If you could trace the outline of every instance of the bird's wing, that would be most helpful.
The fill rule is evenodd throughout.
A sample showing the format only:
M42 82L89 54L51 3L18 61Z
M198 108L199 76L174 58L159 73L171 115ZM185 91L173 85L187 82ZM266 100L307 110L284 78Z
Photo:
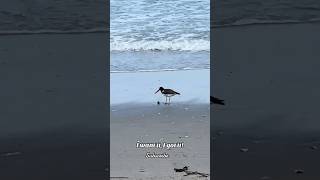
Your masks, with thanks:
M181 94L171 89L165 89L165 93L174 94Z

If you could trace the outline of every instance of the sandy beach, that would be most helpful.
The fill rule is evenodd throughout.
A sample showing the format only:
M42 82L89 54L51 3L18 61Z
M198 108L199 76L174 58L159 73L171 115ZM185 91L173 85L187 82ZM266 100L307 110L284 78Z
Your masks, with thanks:
M163 105L156 105L140 104L138 105L124 105L112 107L110 129L110 157L111 161L110 172L111 179L119 179L115 177L126 177L129 179L210 179L205 177L200 177L197 175L182 176L186 173L174 172L174 168L182 168L187 165L191 171L196 171L209 174L210 170L209 136L210 132L209 125L209 105L183 104L176 104L171 106ZM180 142L184 143L184 148L173 148L169 149L163 148L136 148L137 141L144 143L158 142L175 143ZM166 158L145 158L147 152L159 154L167 153L170 156Z
M0 94L0 179L8 180L27 179L39 180L74 179L84 180L93 179L100 180L105 178L107 173L105 169L107 162L108 154L108 119L107 112L109 100L106 85L108 81L107 74L107 43L105 33L92 33L90 34L45 34L23 35L2 35L0 43L0 79L1 83Z
M320 24L316 23L299 24L272 24L258 25L236 26L213 29L214 38L213 42L214 52L214 60L212 64L212 71L211 94L226 100L226 107L213 106L211 112L211 131L212 137L211 142L211 156L213 163L213 175L216 180L250 179L265 179L286 180L303 179L314 180L319 179L320 175L318 170L320 157L320 129L318 104L320 99L319 73L320 63L320 52L318 48L320 44L320 38L317 34L320 30Z
M118 177L130 179L210 179L210 126L209 88L209 70L191 70L189 71L171 71L135 73L111 73L111 106L110 129L110 177L113 179L122 179ZM165 98L162 94L154 94L160 84L167 84L163 87L171 87L182 94L172 97L172 103L169 105L164 104ZM198 175L192 175L184 176L185 172L175 172L173 168L182 168L187 165L190 171L208 174L208 177L201 177ZM160 148L136 148L137 142L144 143L159 143L163 146ZM184 143L183 147L169 148L168 150L162 143ZM168 154L168 157L162 158L150 158L146 157L147 153L164 154ZM201 81L197 81L200 77Z

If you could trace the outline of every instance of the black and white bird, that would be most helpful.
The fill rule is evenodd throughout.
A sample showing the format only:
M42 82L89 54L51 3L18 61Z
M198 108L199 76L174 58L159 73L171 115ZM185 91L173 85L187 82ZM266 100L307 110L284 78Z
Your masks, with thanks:
M160 87L155 93L155 94L159 91L166 97L166 101L165 104L170 104L171 100L171 97L176 95L180 95L181 94L171 89L165 89L162 87ZM168 101L169 98L169 103Z
M222 100L212 96L210 96L210 102L212 103L221 105L225 105L224 100Z

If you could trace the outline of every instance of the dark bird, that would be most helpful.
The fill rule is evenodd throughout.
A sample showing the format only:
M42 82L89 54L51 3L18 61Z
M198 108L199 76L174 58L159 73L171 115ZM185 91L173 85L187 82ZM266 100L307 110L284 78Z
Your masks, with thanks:
M168 105L171 101L171 97L176 95L180 95L181 94L171 89L165 89L162 87L161 87L154 93L156 94L159 90L166 98L166 105L167 103ZM169 103L168 103L168 99L169 99Z
M212 103L221 105L225 105L224 100L222 100L212 96L210 96L210 102Z

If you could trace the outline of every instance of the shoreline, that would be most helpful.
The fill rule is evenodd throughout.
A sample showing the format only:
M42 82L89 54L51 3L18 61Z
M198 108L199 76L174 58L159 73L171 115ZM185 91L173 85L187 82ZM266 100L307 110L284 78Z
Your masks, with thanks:
M188 102L199 103L205 103L209 104L210 73L210 69L202 69L204 70L184 71L172 71L150 72L128 73L110 73L110 85L111 83L110 91L110 105L113 106L117 104L123 104L130 103L134 104L139 103L149 103L153 104L159 102L161 103L165 101L165 97L161 93L155 94L156 91L159 87L170 88L182 94L172 97L172 104L177 103L184 103Z

